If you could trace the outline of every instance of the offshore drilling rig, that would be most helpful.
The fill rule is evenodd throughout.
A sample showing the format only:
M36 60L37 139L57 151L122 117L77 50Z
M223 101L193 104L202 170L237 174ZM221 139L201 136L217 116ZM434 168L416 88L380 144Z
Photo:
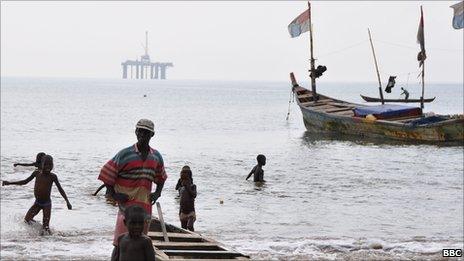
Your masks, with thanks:
M140 61L139 59L133 60L127 60L121 63L122 67L122 78L127 80L128 76L128 67L130 67L130 78L141 79L166 79L166 71L168 67L173 67L173 62L152 62L148 53L148 31L146 31L146 39L145 44L143 47L145 52L144 55L140 56ZM135 72L133 71L135 66Z

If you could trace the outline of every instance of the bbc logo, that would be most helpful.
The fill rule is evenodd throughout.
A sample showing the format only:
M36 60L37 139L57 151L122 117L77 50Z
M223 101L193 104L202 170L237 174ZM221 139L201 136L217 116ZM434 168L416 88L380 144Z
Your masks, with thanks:
M462 249L442 249L442 256L445 257L462 257Z

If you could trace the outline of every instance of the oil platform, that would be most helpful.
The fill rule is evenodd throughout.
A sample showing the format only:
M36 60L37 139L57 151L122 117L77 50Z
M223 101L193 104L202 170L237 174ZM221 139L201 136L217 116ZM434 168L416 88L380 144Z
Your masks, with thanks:
M137 60L127 60L121 63L122 67L122 78L127 80L128 76L128 67L130 67L130 78L141 79L166 79L166 71L168 67L173 67L173 62L151 62L150 57L148 54L148 31L146 31L146 39L144 48L145 54L140 57L140 60L136 59ZM133 71L135 66L135 72Z

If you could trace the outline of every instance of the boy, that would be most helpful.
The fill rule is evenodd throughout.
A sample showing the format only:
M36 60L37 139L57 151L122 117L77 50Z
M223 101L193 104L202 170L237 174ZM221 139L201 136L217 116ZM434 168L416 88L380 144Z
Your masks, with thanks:
M254 177L254 182L265 182L265 180L263 178L264 172L262 168L266 163L266 158L264 155L260 154L257 156L257 160L258 164L254 167L253 168L246 178L247 181L251 176L253 173Z
M14 167L19 166L33 166L37 168L40 168L41 166L41 161L43 157L43 156L47 155L43 152L41 152L36 155L36 161L32 163L13 163Z
M121 235L118 239L118 245L114 249L112 254L111 261L123 261L128 260L147 261L151 261L155 260L155 254L152 242L150 238L142 233L144 228L145 220L147 218L147 214L141 206L133 205L126 208L124 212L124 223L127 228L128 232Z
M28 211L25 217L25 222L30 223L37 214L38 214L41 209L43 213L43 229L42 233L47 232L50 234L49 225L51 210L52 205L50 196L53 182L55 183L60 193L66 201L68 209L73 209L68 199L57 178L56 174L50 172L53 168L53 158L49 155L45 155L42 159L41 169L33 172L27 179L15 182L2 181L2 186L9 185L24 185L28 183L33 179L36 178L34 188L34 195L36 200L32 206Z
M183 229L187 229L194 232L194 223L196 219L196 215L195 211L194 202L197 195L196 185L193 184L192 173L189 166L184 166L181 172L181 185L179 189L180 197L180 201L179 218Z

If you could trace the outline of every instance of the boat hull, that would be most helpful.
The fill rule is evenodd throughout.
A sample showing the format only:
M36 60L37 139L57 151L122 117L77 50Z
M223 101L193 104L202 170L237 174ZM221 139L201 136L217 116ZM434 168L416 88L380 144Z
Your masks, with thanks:
M372 137L375 138L386 138L398 140L403 140L423 142L463 142L464 130L464 120L455 121L448 123L435 124L427 126L410 126L406 124L396 124L380 120L374 121L369 121L364 118L350 117L344 117L336 116L325 113L314 111L300 106L303 116L304 124L308 131L326 133Z
M356 117L352 112L352 108L365 105L351 103L339 100L323 95L318 94L319 98L316 102L312 97L312 92L299 86L294 86L292 89L302 113L305 126L308 131L320 133L366 137L406 141L429 143L451 143L460 145L464 143L464 116L448 117L444 120L432 123L418 124L412 120L424 119L424 115L415 116L409 123L407 119L375 119L364 117Z

